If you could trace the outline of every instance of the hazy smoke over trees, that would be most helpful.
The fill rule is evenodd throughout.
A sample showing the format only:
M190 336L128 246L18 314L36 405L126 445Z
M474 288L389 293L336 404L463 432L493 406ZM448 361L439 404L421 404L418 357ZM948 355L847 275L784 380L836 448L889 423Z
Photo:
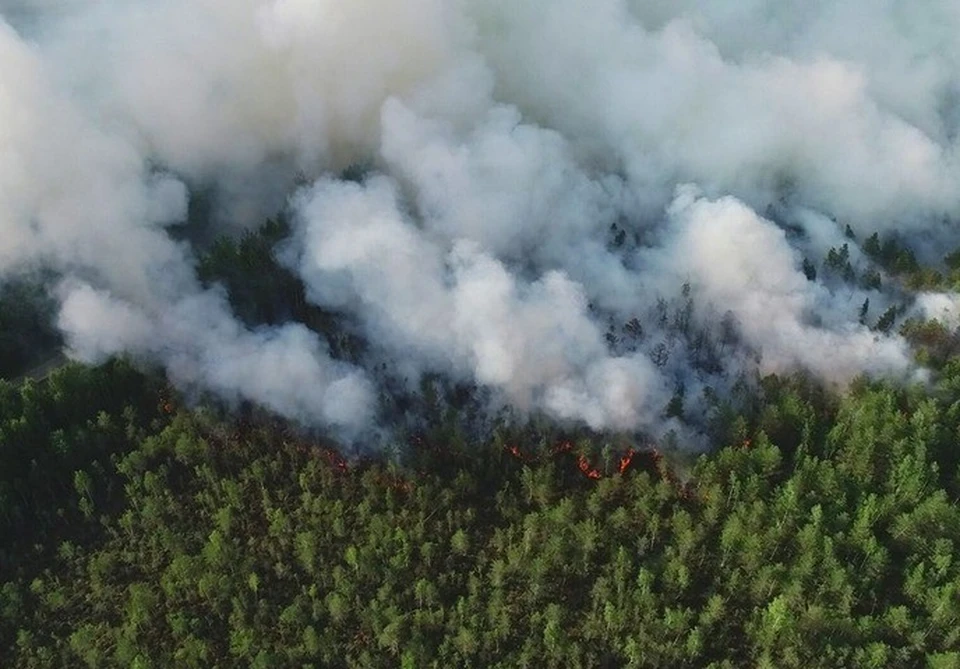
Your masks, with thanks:
M920 249L950 250L960 243L955 221L960 210L960 9L955 2L842 1L830 3L513 0L138 0L0 0L0 150L0 270L8 274L42 265L59 271L60 324L73 355L90 361L121 352L162 365L176 383L258 403L298 421L354 435L378 421L377 390L387 378L411 383L427 372L487 388L496 402L597 428L663 430L674 424L663 411L679 387L693 408L704 388L724 389L740 372L806 369L841 383L860 373L915 375L910 353L895 329L872 327L883 312L905 297L860 248L871 233L898 234ZM252 227L287 205L293 224L277 256L306 283L308 300L352 323L368 346L356 360L337 360L319 335L298 323L250 329L235 318L222 290L199 282L187 216L189 193L213 192L213 224L226 233ZM923 295L906 309L956 313L953 295ZM364 165L364 179L338 180L345 167ZM871 269L879 280L854 280Z

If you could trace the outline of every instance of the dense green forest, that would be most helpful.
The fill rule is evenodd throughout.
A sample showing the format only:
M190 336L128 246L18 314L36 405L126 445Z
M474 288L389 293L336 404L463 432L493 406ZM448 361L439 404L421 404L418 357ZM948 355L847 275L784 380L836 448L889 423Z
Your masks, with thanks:
M803 375L749 379L728 398L715 398L705 428L716 449L701 455L657 447L640 436L572 432L542 421L500 421L478 434L428 393L419 398L420 425L398 427L389 450L345 457L335 444L250 407L233 414L213 404L187 404L160 376L118 359L98 368L69 364L43 380L0 381L0 666L249 667L580 667L747 666L960 667L960 451L960 367L956 334L937 321L897 323L933 374L931 384L910 386L861 380L841 396ZM202 278L225 283L239 314L250 323L296 319L327 335L341 356L354 355L363 342L332 332L333 317L305 303L302 286L272 260L272 246L285 232L276 221L237 242L219 241L199 263ZM876 250L917 280L919 269L889 244ZM840 249L820 270L847 266ZM953 282L953 276L930 276L924 282ZM893 328L898 312L876 325Z
M727 445L692 462L649 451L628 455L622 442L576 439L534 425L501 430L485 444L470 443L448 425L408 437L394 457L344 460L328 443L299 434L265 416L228 419L211 409L184 409L165 386L118 361L101 368L66 367L42 383L0 384L0 519L4 546L0 566L0 643L2 666L35 667L64 666L387 666L957 666L960 657L960 567L954 550L960 524L957 436L960 429L960 360L946 366L933 393L865 383L839 401L800 378L763 380L755 409L727 422Z

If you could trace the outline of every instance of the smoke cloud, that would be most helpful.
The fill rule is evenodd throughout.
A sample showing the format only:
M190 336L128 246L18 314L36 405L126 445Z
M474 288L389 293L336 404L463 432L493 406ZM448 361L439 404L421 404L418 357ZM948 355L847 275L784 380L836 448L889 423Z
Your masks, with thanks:
M874 232L900 235L922 252L959 246L960 9L946 0L911 5L861 0L792 6L767 0L702 2L431 0L392 3L381 0L111 0L95 3L42 0L0 0L0 274L46 265L58 272L59 322L72 356L91 361L122 353L162 368L181 387L254 402L292 419L351 439L369 433L384 417L378 394L433 374L485 390L495 404L599 430L662 432L697 423L704 389L722 390L744 375L804 369L839 385L860 374L921 378L897 329L869 328L883 311L906 300L916 313L958 320L955 294L907 295L895 280L867 285L809 269L845 243L852 269L874 268L858 243ZM276 249L279 260L305 283L308 301L338 316L366 344L362 355L339 360L322 336L297 323L252 327L237 319L222 288L203 285L195 270L202 237L186 220L191 192L213 192L213 231L234 235L284 208L290 215L292 234ZM354 165L366 166L365 178L349 181L336 176ZM667 417L667 404L679 395L687 409Z

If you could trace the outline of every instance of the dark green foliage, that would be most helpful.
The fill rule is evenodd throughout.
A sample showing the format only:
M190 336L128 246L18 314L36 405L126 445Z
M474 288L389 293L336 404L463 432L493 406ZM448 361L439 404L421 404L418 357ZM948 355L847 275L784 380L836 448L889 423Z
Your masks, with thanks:
M88 516L100 506L118 501L122 496L110 474L113 456L136 446L136 440L157 424L160 414L160 386L119 360L100 368L88 368L73 364L62 367L43 382L28 381L19 386L0 380L0 571L10 557L6 550L35 536L47 536L47 531L76 520L77 510Z
M864 241L863 252L889 274L900 277L904 285L912 291L951 289L960 279L960 273L950 264L956 261L955 254L945 257L946 268L951 270L947 277L935 268L921 266L912 250L894 236L887 237L881 244L878 234L874 233ZM862 282L865 288L879 287L880 275L871 269L864 277Z
M342 357L352 357L362 349L360 341L338 326L333 315L307 302L304 285L295 275L277 261L274 249L290 234L289 226L285 218L275 220L269 220L257 231L245 233L239 240L224 237L217 240L200 259L197 275L207 284L220 284L225 287L232 307L239 318L251 326L280 324L289 321L298 321L324 336L335 354Z
M236 241L225 237L217 240L201 258L198 270L199 277L208 283L220 282L227 288L231 303L240 318L249 324L276 324L289 319L296 310L302 310L305 301L301 284L289 271L279 266L274 257L274 246L288 235L289 229L285 222L270 220L256 232L248 232Z
M895 274L907 274L915 272L921 268L912 250L893 236L887 237L881 244L878 233L874 233L865 240L863 247L864 252L888 272Z
M635 455L624 475L616 472L628 441L555 434L548 426L502 427L488 446L472 446L450 428L437 428L405 445L403 465L377 459L347 463L329 447L270 421L224 424L206 412L177 410L145 380L121 365L95 370L72 368L41 385L0 388L1 423L37 437L62 431L62 448L42 461L51 476L46 503L64 508L64 527L45 522L30 542L16 542L0 581L0 665L14 667L83 666L402 667L949 666L960 643L960 563L953 557L960 526L955 439L960 431L960 363L946 363L933 393L858 383L842 401L804 376L764 378L717 427L726 446L701 458L682 476L657 454ZM580 462L597 471L598 481L585 477ZM64 398L84 397L82 408Z
M886 310L877 321L876 328L878 331L886 333L890 331L898 315L898 309L896 305L893 305Z
M25 372L32 366L42 362L43 358L61 342L53 324L55 306L42 280L15 279L0 285L0 377L8 378Z
M824 268L827 273L839 277L846 282L851 282L855 279L856 274L850 260L849 244L845 243L839 248L831 248L828 253L824 262Z

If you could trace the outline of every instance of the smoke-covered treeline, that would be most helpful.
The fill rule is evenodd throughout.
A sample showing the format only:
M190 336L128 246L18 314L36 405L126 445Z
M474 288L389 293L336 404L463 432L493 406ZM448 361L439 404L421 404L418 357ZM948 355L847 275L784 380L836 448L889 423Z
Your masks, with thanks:
M0 17L0 272L45 267L57 273L58 322L73 357L93 362L121 352L161 366L179 387L255 402L289 418L348 437L370 436L384 415L383 388L417 389L428 376L482 388L491 405L597 429L679 433L692 444L708 399L752 374L807 369L828 382L845 383L860 373L924 379L898 327L906 320L935 316L954 327L957 301L946 282L908 286L896 264L883 263L882 244L902 244L930 266L960 243L955 224L960 202L958 74L960 14L952 2L905 3L852 0L827 4L703 2L424 0L403 3L321 0L117 0L97 3L2 0ZM276 248L276 259L303 285L303 298L363 345L347 356L319 329L293 319L257 324L238 317L222 288L198 278L198 258L218 234L237 234L282 211L290 220L289 234ZM190 216L200 192L206 197L205 217Z

